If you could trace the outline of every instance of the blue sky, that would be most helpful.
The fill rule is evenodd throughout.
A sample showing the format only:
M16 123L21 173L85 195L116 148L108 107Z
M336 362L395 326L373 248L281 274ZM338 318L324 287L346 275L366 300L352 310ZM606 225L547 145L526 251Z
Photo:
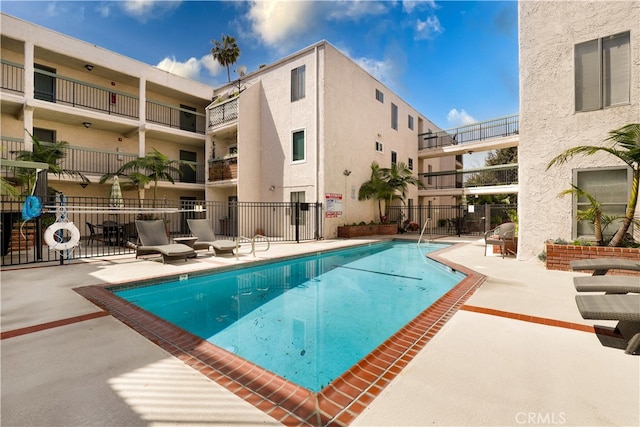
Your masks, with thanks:
M152 0L100 1L1 1L3 12L172 72L216 86L227 81L226 70L213 61L210 54L211 41L226 33L235 37L242 52L236 65L245 65L250 72L320 40L326 40L341 50L441 128L447 128L518 113L518 57L517 2L408 0L402 1L345 0L327 1L156 1Z

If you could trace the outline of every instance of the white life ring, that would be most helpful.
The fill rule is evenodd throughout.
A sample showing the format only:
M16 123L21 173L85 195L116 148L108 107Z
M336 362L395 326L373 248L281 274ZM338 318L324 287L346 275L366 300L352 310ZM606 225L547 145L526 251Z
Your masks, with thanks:
M77 246L80 239L80 233L77 227L71 222L56 222L51 225L45 230L44 239L47 245L54 250L68 250ZM66 242L58 241L59 237L55 234L59 230L67 230L71 236Z

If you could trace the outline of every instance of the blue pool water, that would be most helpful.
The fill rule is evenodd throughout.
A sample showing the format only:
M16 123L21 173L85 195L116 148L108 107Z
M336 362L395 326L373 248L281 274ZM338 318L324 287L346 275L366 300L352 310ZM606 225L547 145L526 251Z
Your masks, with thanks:
M464 275L426 258L424 253L443 248L441 245L422 245L418 248L415 243L385 242L235 270L155 285L117 291L116 295L218 346L234 353L313 391L318 391L364 357L463 279Z

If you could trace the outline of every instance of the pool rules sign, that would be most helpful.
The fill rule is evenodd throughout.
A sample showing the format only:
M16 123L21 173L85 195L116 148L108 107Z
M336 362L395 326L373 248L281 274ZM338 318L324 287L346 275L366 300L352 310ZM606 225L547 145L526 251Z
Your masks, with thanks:
M326 207L325 216L327 218L334 218L341 217L343 208L343 199L342 194L334 193L325 193L325 202Z

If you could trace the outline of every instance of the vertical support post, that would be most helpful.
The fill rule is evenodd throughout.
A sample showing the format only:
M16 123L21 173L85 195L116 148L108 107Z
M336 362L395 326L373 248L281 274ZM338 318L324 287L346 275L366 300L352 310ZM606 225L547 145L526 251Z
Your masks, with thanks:
M300 202L296 200L295 205L295 211L294 209L295 217L295 238L297 243L301 242L300 241L299 237L300 209Z

